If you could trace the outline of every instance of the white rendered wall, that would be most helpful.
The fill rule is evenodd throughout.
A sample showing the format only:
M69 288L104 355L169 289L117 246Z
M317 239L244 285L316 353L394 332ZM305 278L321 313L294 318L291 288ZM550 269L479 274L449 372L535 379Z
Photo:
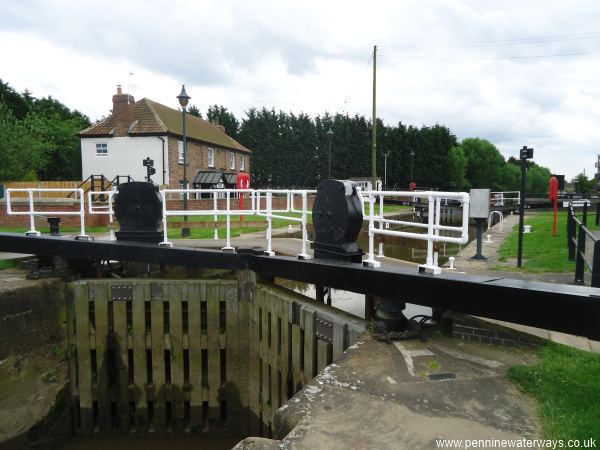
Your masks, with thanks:
M149 136L145 137L123 137L101 138L81 138L82 156L82 175L84 180L91 175L103 175L111 181L116 175L129 175L136 181L144 181L146 174L146 169L141 162L147 157L153 159L156 172L152 177L153 182L157 184L163 184L163 143L157 136ZM165 185L169 183L168 162L168 141L165 135L164 154ZM109 153L105 156L96 156L96 143L107 143Z

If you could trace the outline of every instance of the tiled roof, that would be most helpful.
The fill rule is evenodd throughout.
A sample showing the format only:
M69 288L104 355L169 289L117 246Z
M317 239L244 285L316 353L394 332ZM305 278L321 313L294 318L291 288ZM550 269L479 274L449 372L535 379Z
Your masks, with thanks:
M182 112L145 98L133 104L133 121L128 128L128 135L132 136L139 135L150 135L171 133L178 136L182 136ZM251 151L237 142L216 126L205 120L188 114L186 118L186 133L189 139L194 139L218 146L246 152ZM114 120L112 115L105 119L80 132L81 137L111 136L114 125Z

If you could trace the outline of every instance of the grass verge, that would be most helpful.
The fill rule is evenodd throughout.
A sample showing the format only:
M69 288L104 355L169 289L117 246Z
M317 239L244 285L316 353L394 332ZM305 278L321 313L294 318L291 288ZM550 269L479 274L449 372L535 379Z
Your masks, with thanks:
M19 266L19 262L14 260L9 260L0 260L0 270L2 270L14 268L18 268Z
M539 362L532 366L513 366L508 371L507 377L519 386L522 391L533 396L538 401L545 439L576 439L582 442L586 439L600 437L600 354L587 352L554 343L548 343L539 349Z
M523 266L520 270L527 272L539 273L544 272L570 272L575 270L575 263L568 260L568 254L566 232L566 211L559 211L557 218L557 236L552 235L553 212L542 212L526 217L524 223L532 226L532 232L523 235ZM499 248L499 261L506 261L510 258L517 258L518 230L518 225ZM505 270L505 267L499 266L495 269Z

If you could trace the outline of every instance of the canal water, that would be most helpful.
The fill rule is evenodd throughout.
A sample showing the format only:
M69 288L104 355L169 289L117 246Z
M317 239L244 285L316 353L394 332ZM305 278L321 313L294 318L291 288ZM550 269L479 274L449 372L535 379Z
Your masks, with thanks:
M133 438L121 437L79 437L73 438L57 448L60 450L162 450L166 449L187 450L228 450L235 446L243 438L222 436L216 437L192 436L187 437L173 436L149 437L141 438L137 437Z
M375 240L375 251L378 255L380 242L383 246L383 253L385 257L408 261L424 265L426 258L427 241L422 241L398 237L384 236L377 236ZM332 306L364 319L365 317L364 295L347 291L331 289ZM276 279L276 283L301 294L312 298L316 297L315 286L291 280ZM449 257L458 254L464 246L458 244L436 243L433 250L438 252L438 265L443 265ZM398 285L399 299L407 302L404 315L408 318L421 314L431 315L431 308L409 303L410 299L405 299L401 297L402 288ZM360 248L364 250L368 249L368 234L362 230L357 241ZM469 226L469 242L476 237L476 226ZM422 229L411 227L394 228L401 231L422 232ZM298 232L292 237L302 237Z

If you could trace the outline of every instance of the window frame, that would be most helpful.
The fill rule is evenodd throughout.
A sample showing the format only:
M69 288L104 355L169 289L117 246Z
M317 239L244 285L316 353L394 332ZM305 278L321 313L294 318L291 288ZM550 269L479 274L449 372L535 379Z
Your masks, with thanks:
M242 154L240 156L240 166L239 170L241 171L245 171L245 156L246 155Z
M103 142L105 143L95 143L96 156L99 157L107 157L108 155L108 143ZM100 151L98 150L103 150L104 151Z
M215 167L215 155L214 148L210 147L209 147L207 149L207 166L213 168Z
M184 161L183 142L184 141L178 141L178 163L183 165L185 161Z
M230 152L230 170L235 170L236 168L236 156L235 152Z

